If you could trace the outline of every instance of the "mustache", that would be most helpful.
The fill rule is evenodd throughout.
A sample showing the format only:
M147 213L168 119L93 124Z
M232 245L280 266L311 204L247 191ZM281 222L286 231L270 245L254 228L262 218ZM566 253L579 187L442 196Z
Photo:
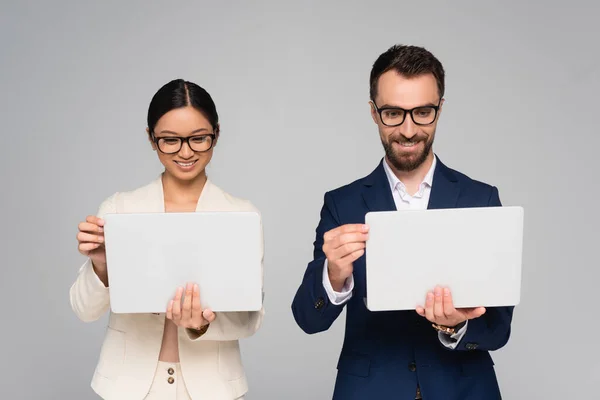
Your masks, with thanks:
M417 143L421 141L427 142L426 141L428 140L429 136L425 134L417 134L410 138L406 138L404 135L400 135L392 137L390 137L390 140L401 144L406 143Z

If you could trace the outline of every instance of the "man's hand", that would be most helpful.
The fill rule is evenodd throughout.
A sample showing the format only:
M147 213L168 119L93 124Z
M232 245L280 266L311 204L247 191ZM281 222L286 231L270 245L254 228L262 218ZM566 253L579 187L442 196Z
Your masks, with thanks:
M449 327L454 327L464 321L481 317L486 311L485 307L469 308L454 308L450 290L447 288L436 287L434 291L427 294L426 299L425 308L421 307L416 308L417 313L433 323Z
M346 224L329 231L324 234L324 243L322 248L327 258L328 268L328 275L333 289L337 292L341 291L347 278L352 275L353 269L353 262L363 255L368 237L368 226L361 224Z

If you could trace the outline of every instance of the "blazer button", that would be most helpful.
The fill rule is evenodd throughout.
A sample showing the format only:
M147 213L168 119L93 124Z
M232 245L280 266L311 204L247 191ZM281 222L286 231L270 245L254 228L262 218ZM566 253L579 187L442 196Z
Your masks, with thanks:
M322 309L325 304L325 302L323 298L321 297L319 297L315 303L315 309L319 310Z
M168 383L171 384L175 383L174 382L174 378L173 377L169 377L168 379Z
M169 375L173 375L174 373L174 372L173 368L169 368L167 372L168 372Z
M413 362L411 362L408 367L411 372L415 372L417 368L415 363Z

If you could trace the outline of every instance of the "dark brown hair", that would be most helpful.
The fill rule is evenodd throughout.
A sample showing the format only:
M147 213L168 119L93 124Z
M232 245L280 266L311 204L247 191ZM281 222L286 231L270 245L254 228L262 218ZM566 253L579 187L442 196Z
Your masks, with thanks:
M379 56L373 65L370 76L370 98L374 101L377 94L377 88L379 77L384 73L392 69L403 76L409 78L431 73L436 78L440 99L444 96L445 88L445 71L440 61L430 52L422 47L407 45L394 45Z
M159 119L165 114L173 109L191 106L202 113L208 120L216 134L218 134L219 126L219 119L215 104L209 93L203 88L192 82L186 81L182 79L176 79L167 83L158 90L153 97L148 108L147 121L149 132L151 135Z

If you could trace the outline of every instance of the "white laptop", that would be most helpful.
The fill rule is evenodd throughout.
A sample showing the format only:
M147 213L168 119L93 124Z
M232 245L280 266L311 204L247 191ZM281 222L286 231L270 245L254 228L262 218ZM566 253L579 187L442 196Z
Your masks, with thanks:
M190 282L199 284L201 305L216 312L260 310L262 303L262 262L261 257L262 235L259 215L254 212L193 212L187 213L157 213L109 214L105 216L105 239L111 310L116 313L166 313L169 301L174 298L177 288Z
M413 310L418 306L425 306L426 294L437 285L450 288L455 308L472 307L514 306L520 302L524 211L522 207L485 207L473 208L430 210L409 210L367 213L365 223L370 226L369 237L366 246L366 286L367 290L366 307L372 311Z

